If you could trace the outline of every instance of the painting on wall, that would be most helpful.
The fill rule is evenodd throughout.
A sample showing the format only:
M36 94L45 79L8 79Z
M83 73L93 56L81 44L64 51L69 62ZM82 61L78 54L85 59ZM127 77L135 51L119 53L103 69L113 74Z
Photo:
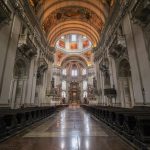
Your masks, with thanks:
M84 42L83 40L83 48L89 47L89 40L85 40Z
M78 48L78 47L77 43L71 43L70 45L70 49L73 50Z
M49 31L54 27L61 22L63 22L71 20L75 20L87 22L89 24L93 24L93 26L96 30L100 32L102 28L103 24L103 22L99 16L92 11L88 9L87 8L74 6L75 7L65 7L58 9L54 11L45 19L43 24L43 28L46 34L47 32L48 34L48 30ZM94 25L93 23L94 21Z
M65 42L63 40L59 40L59 47L65 48Z

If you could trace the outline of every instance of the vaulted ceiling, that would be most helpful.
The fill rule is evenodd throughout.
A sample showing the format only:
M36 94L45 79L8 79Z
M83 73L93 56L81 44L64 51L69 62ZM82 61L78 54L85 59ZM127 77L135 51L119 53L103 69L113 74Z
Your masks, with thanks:
M40 21L42 27L49 41L50 45L50 46L54 47L57 41L62 35L71 34L78 34L85 35L92 42L94 47L96 47L101 37L100 34L103 28L107 18L110 10L113 5L115 0L30 0L32 6L33 6L36 13Z
M109 9L113 4L115 0L30 0L32 5L33 6L34 6L36 12L39 18L44 30L46 34L49 39L51 46L54 46L55 43L57 38L64 34L74 33L78 33L84 35L85 35L94 43L95 47L100 38L100 33L105 23L105 21L108 15Z

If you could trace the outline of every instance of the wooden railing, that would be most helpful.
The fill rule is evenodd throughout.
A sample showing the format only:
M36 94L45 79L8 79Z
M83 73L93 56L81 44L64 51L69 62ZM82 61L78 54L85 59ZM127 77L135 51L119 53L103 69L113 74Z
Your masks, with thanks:
M36 107L26 108L14 109L4 108L0 108L0 141L4 140L6 138L10 137L12 135L16 134L16 132L17 132L32 124L53 114L57 111L58 111L66 107L68 105L56 105L58 106L42 107Z
M120 134L121 135L128 139L130 142L134 143L135 146L141 149L145 150L147 149L147 145L150 144L150 107L143 106L139 107L129 108L109 107L105 106L95 106L83 105L80 107L82 107L87 110L87 111L98 119L104 122L105 123Z

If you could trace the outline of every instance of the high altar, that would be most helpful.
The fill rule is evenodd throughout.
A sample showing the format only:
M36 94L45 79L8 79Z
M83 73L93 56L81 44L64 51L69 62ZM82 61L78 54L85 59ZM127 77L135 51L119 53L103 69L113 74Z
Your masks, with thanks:
M70 83L69 92L69 103L74 104L79 104L80 102L80 94L81 90L80 92L80 87L78 82L73 81L73 82Z

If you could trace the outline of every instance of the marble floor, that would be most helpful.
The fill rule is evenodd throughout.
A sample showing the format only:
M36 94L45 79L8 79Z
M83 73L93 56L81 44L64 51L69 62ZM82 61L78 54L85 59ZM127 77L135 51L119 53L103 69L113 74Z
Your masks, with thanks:
M98 122L95 120L86 112L83 109L74 107L74 108L70 107L72 108L66 108L66 109L43 121L39 123L33 124L35 125L27 129L22 133L17 135L2 143L0 143L0 150L133 150L130 146L119 137L110 130L107 126L102 123Z

